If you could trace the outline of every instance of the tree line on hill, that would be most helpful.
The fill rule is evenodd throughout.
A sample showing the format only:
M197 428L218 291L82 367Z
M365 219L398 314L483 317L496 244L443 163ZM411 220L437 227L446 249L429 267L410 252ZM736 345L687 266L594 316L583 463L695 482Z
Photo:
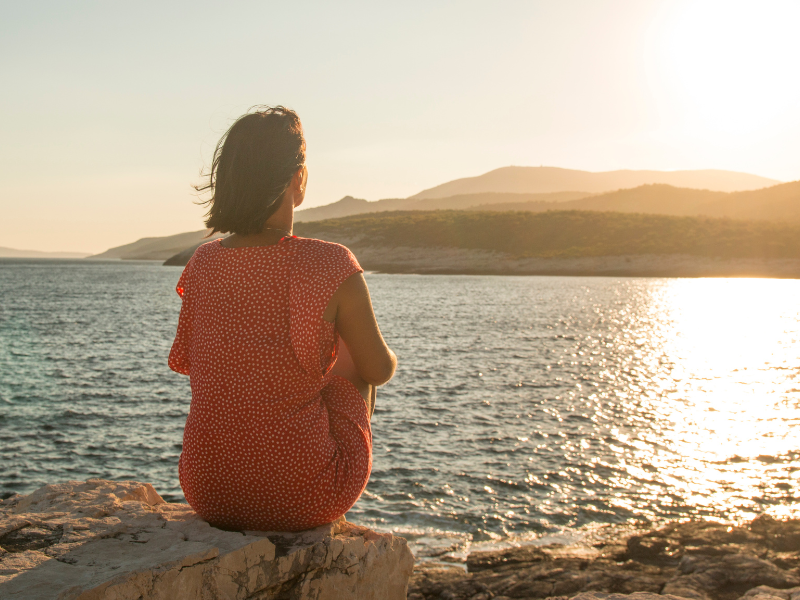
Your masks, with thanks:
M746 221L704 217L585 211L510 212L453 211L421 212L410 211L373 215L359 215L339 219L298 224L294 231L298 235L343 243L355 251L362 247L411 248L443 247L495 251L513 257L569 258L591 256L611 256L653 254L664 255L677 254L728 259L735 258L783 258L800 259L800 222L786 223L763 221Z
M410 197L369 202L348 197L331 204L295 212L297 235L320 237L358 247L368 243L384 247L488 249L512 256L566 257L653 253L705 256L792 256L794 225L800 223L800 182L772 185L778 182L749 174L720 171L620 171L597 173L547 167L505 167L482 175L448 182ZM167 264L186 264L196 247L210 239L204 230L157 238L147 238L109 250L92 258L169 259Z
M402 210L430 211L443 209L541 212L553 210L576 210L692 216L726 217L740 219L775 220L800 220L800 181L749 191L727 192L673 187L665 184L652 184L600 194L592 195L582 192L559 192L539 194L491 193L470 194L431 199L392 199L373 202L347 197L333 204L296 212L296 222L306 222L354 215Z

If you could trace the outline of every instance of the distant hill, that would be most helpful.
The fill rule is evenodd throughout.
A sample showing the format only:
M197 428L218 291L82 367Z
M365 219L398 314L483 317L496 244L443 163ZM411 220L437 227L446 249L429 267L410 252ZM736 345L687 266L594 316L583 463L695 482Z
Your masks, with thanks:
M353 216L406 211L422 212L446 210L479 211L522 211L531 213L564 210L657 214L679 216L701 215L742 219L800 221L800 182L771 185L779 182L750 174L715 170L685 171L616 171L596 173L550 167L505 167L480 176L452 181L404 199L395 198L371 202L349 196L329 205L297 211L294 222L298 225ZM156 238L143 238L133 243L113 248L91 258L104 258L169 260L169 264L183 264L197 246L220 235L207 238L205 230Z
M626 170L603 172L592 172L551 167L518 167L512 166L494 170L479 176L454 180L423 191L409 198L419 200L489 192L516 193L548 193L573 190L594 194L658 183L684 188L702 189L731 192L757 189L775 185L782 182L750 174L719 170L670 171L644 171Z
M161 237L154 237L144 238L132 243L112 248L100 254L89 256L90 259L154 260L165 260L186 249L217 238L223 236L219 233L207 238L208 230L199 230L201 231L190 232Z
M789 224L761 221L742 221L712 218L583 211L551 211L539 213L461 211L419 212L415 211L346 217L342 219L297 224L296 235L345 243L358 254L358 249L367 247L398 248L454 248L493 251L517 258L640 255L684 255L723 258L783 258L800 259L800 223Z
M187 265L197 248L201 245L219 237L226 237L222 236L216 235L209 238L204 238L199 242L167 258L162 265L167 266L182 266Z
M538 194L496 193L467 194L441 198L416 200L410 199L394 199L371 202L348 197L332 204L296 212L296 222L306 222L364 214L402 210L440 210L444 209L541 212L551 210L587 210L691 216L700 215L741 219L776 220L800 220L800 181L750 191L724 192L676 187L664 184L652 184L595 195L584 192L558 192Z
M48 252L32 250L22 250L4 247L0 247L0 258L57 258L61 259L82 258L89 256L89 253L71 252Z
M641 186L659 184L687 190L699 190L719 192L732 192L756 190L780 184L778 181L750 174L717 170L677 171L642 171L624 170L597 173L551 167L504 167L479 176L455 180L423 191L409 198L369 201L348 196L332 204L296 211L295 222L307 222L370 213L403 210L433 210L448 209L461 210L490 205L500 210L538 210L534 205L511 207L523 203L543 203L566 202ZM687 203L703 195L685 193ZM575 204L574 209L584 205Z
M372 202L350 196L346 196L338 201L323 206L298 210L295 214L295 222L315 221L336 218L358 214L364 214L376 212L408 209L408 204L415 204L405 199L386 199Z
M800 222L787 223L613 212L552 210L543 212L452 211L451 210L384 212L296 224L296 235L322 239L348 245L366 270L393 273L508 274L692 277L703 276L800 278ZM165 264L185 265L191 257L193 248L172 258Z
M525 194L486 192L478 194L465 194L436 199L389 199L374 201L368 201L347 196L332 204L296 211L295 222L305 222L344 217L357 214L366 214L402 210L429 210L452 209L459 210L473 207L506 203L524 203L528 202L557 203L587 197L589 193L565 191L539 194Z
M730 193L678 188L661 184L648 185L556 204L549 202L512 202L474 206L470 210L518 211L541 212L552 210L582 210L656 214L683 216L705 216L752 220L800 221L800 181L752 191Z
M661 184L647 185L636 188L570 200L582 193L566 192L550 194L512 194L492 193L458 196L448 198L417 201L405 204L411 206L442 207L438 209L406 211L405 215L417 215L420 224L439 223L437 213L449 206L467 207L464 212L511 212L544 213L556 211L588 211L614 215L625 221L623 214L726 218L749 221L766 221L800 224L800 180L757 190L731 193L679 188ZM373 224L369 218L389 217L397 212L371 210L376 206L391 207L390 201L370 203L350 198L320 209L326 209L329 214L336 214L338 205L339 212L356 209L363 210L363 204L370 205L370 214L359 213L367 221L359 221L356 215L345 215L339 219L320 221L300 221L294 226L298 235L314 237L318 231L315 224L319 223L328 232L333 222L349 223L346 237L334 239L348 245L362 239L369 232L357 233L352 223ZM158 255L169 259L166 264L179 265L186 264L197 246L208 239L201 236L202 232L188 234L194 243L179 249L167 258L166 252ZM174 249L178 245L171 242L165 245ZM771 227L765 224L754 224L753 227Z

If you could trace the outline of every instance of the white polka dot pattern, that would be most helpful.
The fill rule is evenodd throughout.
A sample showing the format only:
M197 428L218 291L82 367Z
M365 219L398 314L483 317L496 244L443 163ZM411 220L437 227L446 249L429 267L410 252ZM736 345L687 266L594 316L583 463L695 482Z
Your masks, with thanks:
M335 520L354 504L365 488L372 465L372 436L365 402L351 382L329 373L335 360L338 337L334 326L321 318L331 296L345 279L362 269L350 251L341 245L306 238L286 237L273 246L228 249L215 240L199 247L180 278L177 289L183 300L177 332L169 358L169 368L190 376L192 396L179 466L180 483L188 502L201 517L214 525L233 530L304 530Z

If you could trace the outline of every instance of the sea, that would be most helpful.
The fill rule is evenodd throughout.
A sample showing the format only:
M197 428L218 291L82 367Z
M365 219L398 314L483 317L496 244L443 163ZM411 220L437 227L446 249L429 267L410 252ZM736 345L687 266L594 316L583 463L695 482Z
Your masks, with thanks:
M597 277L393 275L372 273L366 276L382 332L400 361L394 379L379 390L373 422L374 466L368 488L346 517L353 522L408 537L418 559L457 560L472 549L561 539L603 526L651 525L697 517L736 523L766 512L777 517L800 516L800 280ZM149 481L167 501L184 501L177 475L183 428L190 403L189 380L167 369L167 358L181 305L174 288L182 269L153 262L119 261L0 259L0 494L28 493L44 484L97 477Z

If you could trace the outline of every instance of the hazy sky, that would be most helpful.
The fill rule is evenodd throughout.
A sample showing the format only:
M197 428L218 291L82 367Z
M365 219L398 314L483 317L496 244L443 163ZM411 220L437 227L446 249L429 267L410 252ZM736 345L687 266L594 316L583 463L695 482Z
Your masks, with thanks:
M45 250L100 251L138 238L201 229L203 210L195 205L192 187L218 139L233 119L255 104L284 104L299 111L307 135L310 176L306 206L326 204L347 194L372 200L408 196L433 185L508 165L544 165L591 170L716 168L745 171L786 181L800 179L800 78L795 74L800 57L800 3L795 0L615 0L334 2L194 2L3 2L0 42L0 174L2 178L0 246Z

